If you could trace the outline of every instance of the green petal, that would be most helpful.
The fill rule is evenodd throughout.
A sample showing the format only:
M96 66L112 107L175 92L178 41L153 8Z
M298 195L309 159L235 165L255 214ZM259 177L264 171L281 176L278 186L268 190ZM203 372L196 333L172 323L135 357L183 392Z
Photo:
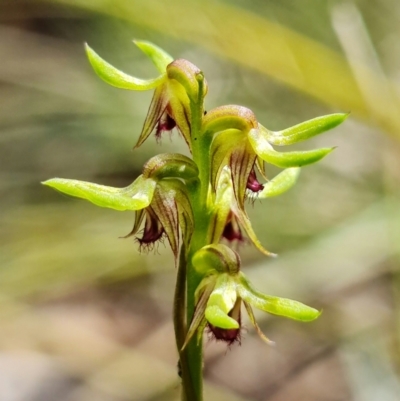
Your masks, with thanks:
M267 198L277 196L285 192L294 186L297 181L301 169L297 167L286 169L280 173L267 183L263 184L264 186L263 191L256 193L256 198Z
M48 180L42 183L68 195L84 199L89 201L98 206L109 208L121 211L128 210L139 210L148 206L152 200L156 185L156 181L139 176L132 184L124 188L115 188L82 181L58 178Z
M205 312L207 304L209 297L212 292L214 288L215 282L215 276L211 280L208 276L207 278L203 279L195 293L200 292L196 301L195 310L182 348L183 350L187 345L197 330L201 328L202 324L205 320ZM200 286L200 291L198 290ZM202 337L198 337L198 339Z
M228 316L228 314L234 306L237 298L235 279L227 273L219 275L214 289L209 298L205 312L205 316L207 320L211 325L224 329L232 329L239 328L239 323L234 319Z
M231 154L234 149L240 146L246 146L247 141L245 135L240 131L236 129L228 129L219 133L214 139L211 145L210 155L211 165L211 174L210 181L214 190L222 172L223 168L229 164L229 159Z
M160 181L157 186L151 206L161 223L167 236L167 237L176 260L178 255L180 239L179 234L179 217L177 201L177 191L172 187L174 183L166 181L167 182Z
M249 132L248 136L250 143L257 155L267 162L282 168L299 167L317 162L331 152L335 148L324 148L308 151L298 151L281 153L274 150L268 141L264 132L259 129L253 129Z
M93 68L99 77L109 84L118 88L142 91L155 88L163 83L166 78L166 73L154 79L145 80L133 77L117 69L103 59L92 49L86 44L85 45L86 53Z
M265 249L260 242L255 233L252 227L251 222L247 214L244 209L236 208L234 208L233 211L236 214L238 219L240 223L243 227L246 232L247 235L259 251L268 256L272 257L276 257L278 255Z
M194 220L191 202L188 195L188 191L186 186L179 180L175 180L177 186L175 187L180 189L177 195L178 212L179 224L182 238L187 247L189 246L189 243L194 230Z
M144 141L148 138L156 126L159 120L165 111L166 108L169 101L167 93L166 85L161 85L156 88L153 95L143 126L141 133L135 146L137 148L142 145Z
M243 273L240 272L239 274L237 289L239 296L250 305L269 313L286 317L292 319L306 322L314 320L320 316L321 312L315 309L296 301L262 294L253 288Z
M184 138L191 151L191 128L190 124L191 120L191 113L190 102L187 94L182 86L178 83L172 80L170 80L167 85L168 91L169 106L171 111L171 114Z
M270 345L275 345L275 343L266 337L261 330L256 321L251 305L245 301L243 301L244 304L248 314L249 318L251 322L255 328L257 332L257 333L263 341Z
M293 144L298 142L303 141L320 134L335 127L343 122L350 114L345 113L337 113L319 117L306 121L294 126L281 131L273 132L261 126L259 127L264 131L267 136L268 140L271 144L280 146Z
M132 229L127 235L120 237L123 238L128 238L134 235L138 232L145 217L146 213L146 209L141 209L136 211L135 212L135 221Z
M210 232L211 243L218 243L222 235L228 219L229 214L231 210L231 206L234 194L233 187L231 181L231 176L230 171L227 167L221 171L217 186L219 191L216 191L215 202L213 202L213 206L212 217L209 228Z
M162 49L155 45L150 42L134 40L135 45L141 49L152 61L156 67L161 73L165 73L167 66L175 59L166 52Z
M247 186L248 178L254 166L257 157L247 140L241 145L235 148L230 156L230 167L232 178L232 182L234 190L236 200L238 204L239 208L244 209L244 203Z

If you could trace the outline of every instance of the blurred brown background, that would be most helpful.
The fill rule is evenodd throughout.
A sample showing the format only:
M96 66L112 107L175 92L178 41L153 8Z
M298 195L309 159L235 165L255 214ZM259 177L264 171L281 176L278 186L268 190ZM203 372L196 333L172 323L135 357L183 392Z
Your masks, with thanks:
M135 215L96 208L78 200L70 199L39 185L40 181L56 176L88 180L119 187L131 183L140 172L143 163L158 152L187 152L179 135L163 138L161 148L152 137L140 150L133 151L152 94L129 92L107 86L92 72L83 50L85 40L103 57L128 73L145 78L156 76L156 70L131 42L134 38L152 41L176 57L189 59L204 71L209 84L207 109L230 102L252 108L262 125L279 130L316 116L339 111L352 111L351 117L340 127L307 143L306 147L339 146L320 164L305 168L296 187L285 195L248 207L258 234L267 248L280 254L277 260L266 259L249 245L241 247L245 271L259 289L271 294L294 298L325 310L318 321L307 325L257 313L262 330L278 344L273 349L263 344L247 321L241 346L226 347L205 340L206 401L242 400L257 401L391 401L400 400L400 274L399 270L400 178L400 2L393 0L322 1L318 0L245 1L135 0L1 0L0 5L0 178L1 204L0 223L0 401L144 401L179 400L179 390L171 315L175 271L171 252L162 245L155 254L141 255L132 239L118 239L130 231Z

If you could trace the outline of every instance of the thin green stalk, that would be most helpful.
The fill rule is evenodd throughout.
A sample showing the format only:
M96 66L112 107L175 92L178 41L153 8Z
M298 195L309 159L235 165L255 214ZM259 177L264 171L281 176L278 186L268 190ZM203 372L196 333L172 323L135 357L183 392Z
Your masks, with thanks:
M210 217L210 213L207 207L210 168L209 163L209 139L201 136L201 128L203 112L203 75L198 75L199 91L199 97L196 102L191 102L191 130L193 159L199 168L199 173L200 185L195 192L193 198L193 210L195 227L189 248L187 254L187 258L181 257L179 263L179 271L186 270L186 294L185 298L186 310L186 322L177 322L175 328L180 330L183 325L187 327L193 316L195 308L195 291L202 278L194 269L191 262L193 255L201 248L209 243L207 236ZM180 356L182 375L182 396L184 401L203 401L203 377L202 373L203 365L203 360L202 343L198 344L195 335L184 350L180 352ZM182 299L181 290L182 281L177 285L175 301ZM178 338L180 334L176 332L178 348L182 346L184 339ZM184 319L183 315L180 310L178 315L180 320ZM182 280L179 276L178 280Z
M183 244L180 251L179 263L177 275L177 280L175 289L173 315L175 335L177 348L180 356L179 361L180 374L182 378L183 387L182 392L182 401L196 400L198 392L193 383L190 372L188 356L186 351L180 351L184 343L187 329L185 308L186 302L186 296L185 292L186 288L186 277L187 267L186 248L184 244Z

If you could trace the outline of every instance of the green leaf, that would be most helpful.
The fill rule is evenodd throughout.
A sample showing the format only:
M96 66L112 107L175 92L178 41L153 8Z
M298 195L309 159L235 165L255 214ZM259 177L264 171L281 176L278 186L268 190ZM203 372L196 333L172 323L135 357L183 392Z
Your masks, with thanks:
M271 144L279 146L288 145L303 141L320 134L333 128L342 123L349 115L348 113L336 113L315 118L301 123L281 131L272 132L260 125L260 129L265 133L267 139Z
M85 44L86 53L93 68L99 77L109 84L116 87L124 89L143 91L144 90L149 90L155 88L160 85L165 81L166 77L165 73L154 79L145 80L133 77L117 69L100 57L94 50L90 48L88 44Z
M165 73L167 66L175 59L171 56L166 52L162 49L150 42L146 41L142 41L134 40L135 45L147 55L152 61L156 67L161 73Z
M286 317L292 319L306 322L314 320L320 316L321 312L313 308L294 300L266 295L259 292L253 288L244 274L240 271L239 275L237 289L239 296L246 302L252 306L272 314Z
M257 193L256 196L259 199L272 197L280 195L288 190L293 187L297 180L301 169L298 167L295 167L286 169L280 173L267 183L263 184L264 186L263 190Z
M156 185L156 181L139 176L132 184L124 188L117 188L100 185L88 182L68 179L56 178L42 182L43 185L49 186L65 194L87 200L98 206L121 211L128 210L139 210L148 206L152 200Z

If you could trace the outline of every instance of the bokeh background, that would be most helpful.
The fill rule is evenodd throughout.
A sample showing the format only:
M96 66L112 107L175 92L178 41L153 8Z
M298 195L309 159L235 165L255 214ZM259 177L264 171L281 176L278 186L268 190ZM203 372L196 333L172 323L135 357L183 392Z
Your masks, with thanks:
M265 346L247 321L241 346L227 347L205 339L206 401L348 401L400 401L400 273L399 268L400 228L400 3L396 0L279 0L162 1L142 0L0 0L0 205L0 401L169 401L180 399L171 313L175 273L171 252L161 244L157 251L143 256L132 239L118 239L131 230L134 214L105 210L61 195L38 183L55 175L123 187L134 180L146 160L159 152L186 152L185 145L177 133L163 138L161 148L152 137L138 150L133 151L152 94L124 91L107 86L93 73L83 51L85 40L104 58L128 73L146 78L157 75L151 63L130 41L135 38L154 42L178 58L188 58L205 72L210 88L206 108L232 103L250 107L266 127L278 130L322 114L352 111L345 124L307 143L305 147L338 146L334 152L319 164L305 168L296 187L280 197L248 205L256 231L267 248L281 255L277 260L266 259L249 245L241 246L244 270L261 291L296 299L325 310L317 323L304 324L256 313L262 330L277 343L275 347Z

